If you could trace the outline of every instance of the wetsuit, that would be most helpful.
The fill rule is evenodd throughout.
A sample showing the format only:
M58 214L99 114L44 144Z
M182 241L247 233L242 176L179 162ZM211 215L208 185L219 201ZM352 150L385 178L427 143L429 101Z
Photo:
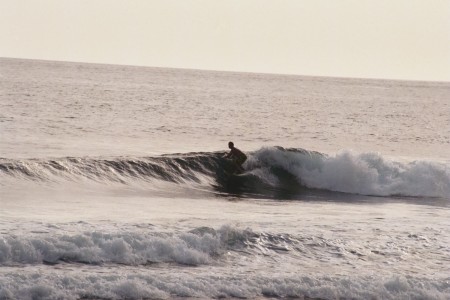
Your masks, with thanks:
M235 148L232 148L228 156L231 156L234 162L240 166L246 161L247 157L243 152L238 149L234 147Z

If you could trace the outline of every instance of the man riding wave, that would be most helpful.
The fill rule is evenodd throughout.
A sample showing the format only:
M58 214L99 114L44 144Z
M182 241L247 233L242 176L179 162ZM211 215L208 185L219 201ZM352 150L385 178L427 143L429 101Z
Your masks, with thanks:
M234 148L234 143L230 141L228 144L228 146L230 150L230 152L223 157L227 158L231 158L232 161L236 164L237 168L240 172L244 171L242 164L247 160L247 156L242 151L235 147Z

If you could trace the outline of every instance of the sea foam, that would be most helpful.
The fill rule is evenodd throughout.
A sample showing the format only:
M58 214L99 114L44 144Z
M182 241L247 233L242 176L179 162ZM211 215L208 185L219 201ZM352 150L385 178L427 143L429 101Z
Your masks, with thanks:
M442 197L450 197L450 166L439 162L423 161L402 162L387 158L378 153L358 153L347 150L333 155L325 155L300 149L287 150L279 147L263 148L255 152L252 158L248 163L250 169L262 168L266 173L273 174L275 168L280 168L296 177L299 183L304 186L310 188L357 194L380 196Z
M106 234L95 232L75 235L48 235L8 236L0 240L0 261L1 265L22 264L54 264L62 262L93 264L112 263L130 265L137 265L166 262L172 262L187 265L209 264L213 256L221 252L221 242L219 237L210 234L198 235L190 233L185 233L178 235L166 235L162 234L154 235L142 233L128 233Z
M78 234L69 234L58 231L51 230L47 232L28 233L5 235L0 239L0 265L5 266L19 264L36 264L81 263L90 265L107 264L116 264L133 266L160 263L173 263L194 266L211 264L228 249L235 249L244 246L250 236L255 235L249 231L238 229L225 225L216 230L208 227L199 227L187 232L169 233L146 231L123 231L107 233L96 231L88 231Z
M355 275L350 277L328 276L315 276L301 273L296 275L276 274L269 276L252 275L248 276L216 276L209 274L181 273L163 274L149 270L129 272L123 271L119 274L104 274L92 272L82 274L67 270L48 272L42 274L25 270L19 274L8 273L0 278L0 297L4 299L18 298L23 299L136 299L167 299L175 297L214 298L267 298L362 299L446 299L450 296L450 288L446 280L432 280L425 278L406 277L401 275L384 277L375 275L367 277Z

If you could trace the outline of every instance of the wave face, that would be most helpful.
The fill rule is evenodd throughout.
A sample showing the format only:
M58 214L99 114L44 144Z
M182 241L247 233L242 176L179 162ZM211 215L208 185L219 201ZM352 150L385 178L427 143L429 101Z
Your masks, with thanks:
M195 181L199 182L200 174L211 174L212 170L216 169L220 155L212 153L199 154L191 153L191 154L151 158L116 158L108 159L86 158L66 158L47 160L34 159L24 160L16 160L0 159L0 170L3 174L17 178L35 181L44 181L55 182L63 180L75 181L86 180L91 180L97 182L109 182L130 183L135 180L146 181L151 181L158 180L179 183L187 181Z
M209 186L220 192L227 193L241 193L282 198L300 194L305 191L318 190L375 196L396 196L450 198L450 166L444 163L425 161L401 162L386 158L376 153L354 153L350 151L344 151L334 155L327 155L302 149L285 149L281 147L260 148L261 149L250 154L244 166L246 171L239 175L231 175L234 171L233 164L222 158L224 152L192 153L140 158L63 158L47 160L37 159L18 160L0 159L0 176L14 180L26 180L43 183L56 183L64 181L129 184L140 183L170 182L176 184L197 184Z

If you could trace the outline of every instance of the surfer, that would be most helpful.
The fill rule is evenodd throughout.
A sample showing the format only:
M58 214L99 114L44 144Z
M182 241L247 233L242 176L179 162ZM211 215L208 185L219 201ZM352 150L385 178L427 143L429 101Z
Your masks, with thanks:
M235 147L233 142L229 142L228 145L230 152L223 157L227 158L231 158L232 161L236 164L238 172L239 171L240 172L244 171L242 164L247 160L247 156L242 151Z

